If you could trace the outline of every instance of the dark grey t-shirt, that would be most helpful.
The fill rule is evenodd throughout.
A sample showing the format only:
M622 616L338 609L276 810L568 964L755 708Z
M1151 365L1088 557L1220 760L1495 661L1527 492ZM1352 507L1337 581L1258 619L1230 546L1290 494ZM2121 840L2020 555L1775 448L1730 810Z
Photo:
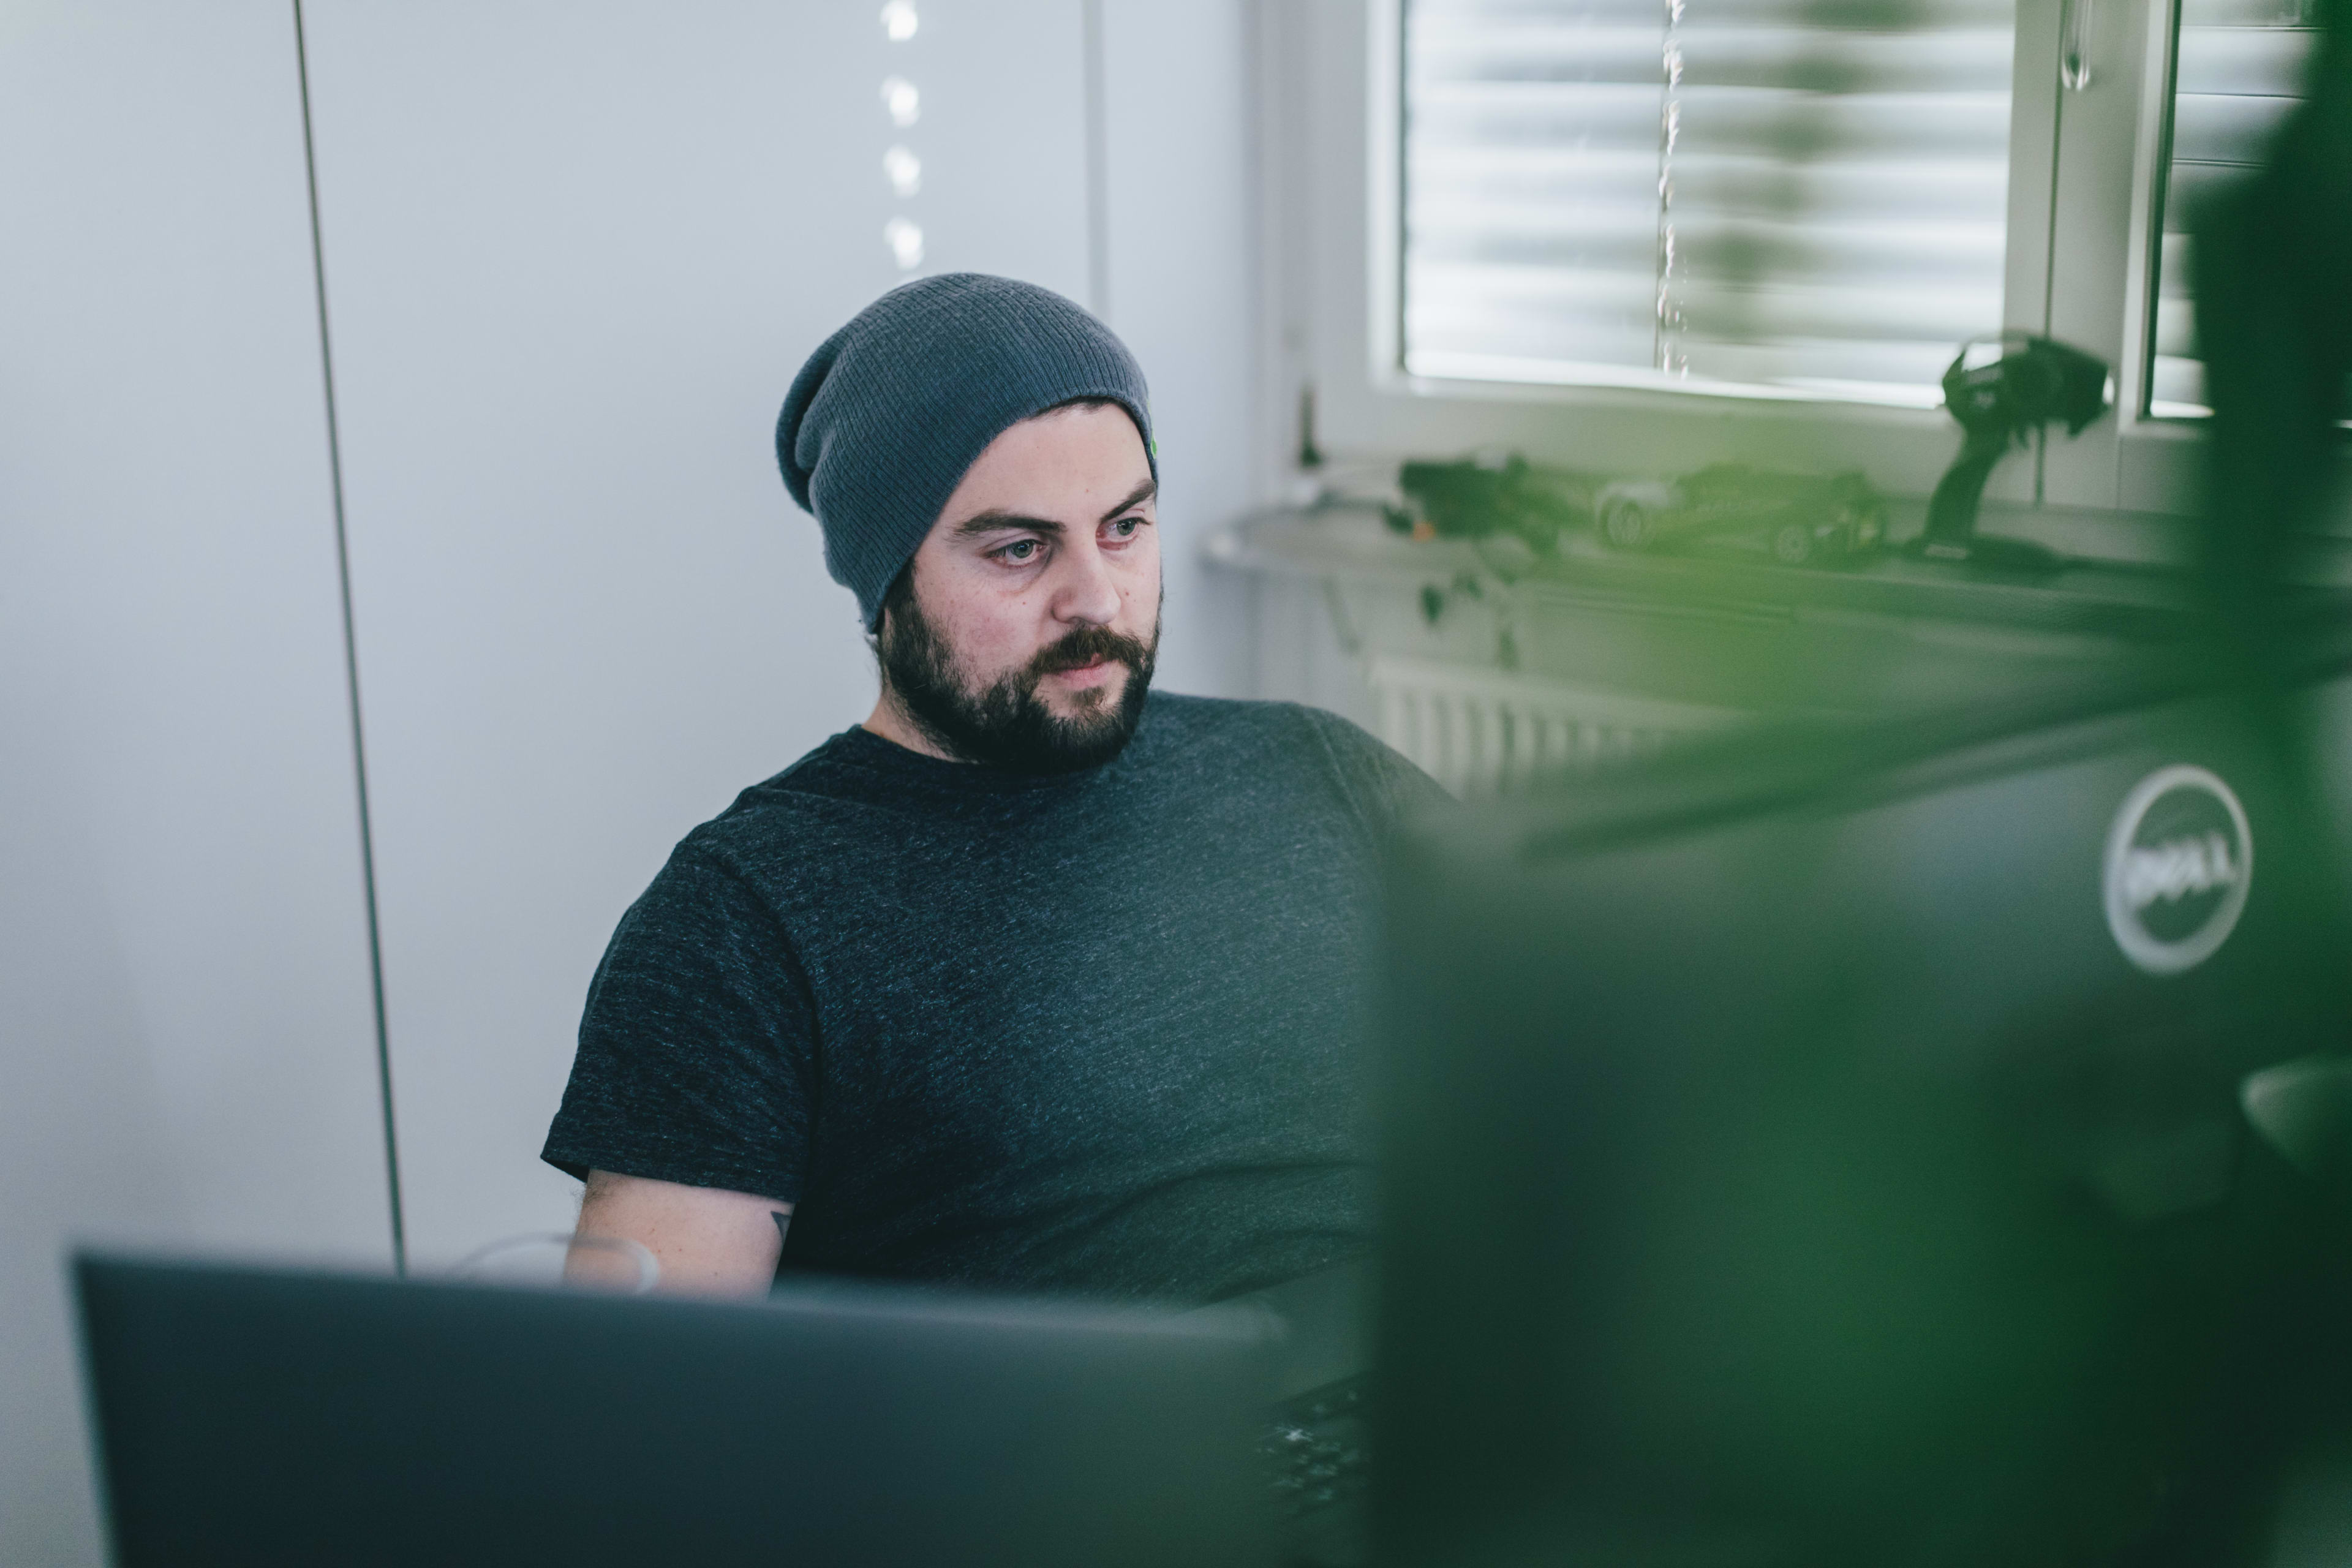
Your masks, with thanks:
M925 758L858 729L837 735L688 837L620 925L592 986L573 1071L543 1157L576 1175L590 1168L754 1194L795 1204L782 1267L1006 1289L1206 1300L1294 1277L1362 1248L1369 1228L1361 1050L1381 837L1400 809L1438 795L1428 778L1353 725L1311 708L1153 694L1131 744L1102 768L1045 780Z

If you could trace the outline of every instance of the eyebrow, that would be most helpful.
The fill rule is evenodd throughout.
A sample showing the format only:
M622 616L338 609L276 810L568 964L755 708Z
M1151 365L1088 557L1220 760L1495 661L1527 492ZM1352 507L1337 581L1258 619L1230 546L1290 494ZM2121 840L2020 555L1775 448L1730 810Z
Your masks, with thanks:
M1030 531L1058 537L1065 531L1063 524L1055 521L1024 516L1003 510L986 510L959 521L954 530L956 536L966 537L1006 530ZM1102 516L1099 521L1108 522L1156 496L1156 480L1148 479Z

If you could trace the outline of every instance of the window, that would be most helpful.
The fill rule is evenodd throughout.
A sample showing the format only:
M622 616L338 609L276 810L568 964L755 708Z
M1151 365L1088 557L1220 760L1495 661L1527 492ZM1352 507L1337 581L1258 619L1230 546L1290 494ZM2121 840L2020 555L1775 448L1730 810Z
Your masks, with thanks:
M1886 492L1923 499L1956 452L1958 435L1934 384L1964 339L2000 329L2043 332L2096 353L2116 370L2116 411L2071 441L2058 434L1997 473L1988 500L2036 509L2066 549L2163 560L2180 536L2153 541L2142 514L2192 510L2199 450L2196 374L2180 220L2200 180L2255 145L2298 68L2295 0L1301 0L1264 9L1267 230L1276 272L1268 405L1289 407L1310 387L1324 449L1374 459L1505 446L1538 458L1622 474L1676 472L1722 458L1862 468Z
M1934 408L1956 342L2001 327L2015 18L2013 0L1408 0L1403 11L1402 369L1448 378L1811 395Z

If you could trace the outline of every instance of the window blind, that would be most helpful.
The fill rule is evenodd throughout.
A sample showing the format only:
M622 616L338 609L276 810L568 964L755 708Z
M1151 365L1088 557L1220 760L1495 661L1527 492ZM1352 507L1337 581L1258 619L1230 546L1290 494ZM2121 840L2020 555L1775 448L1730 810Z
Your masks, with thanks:
M1407 0L1404 9L1401 357L1408 374L1485 380L1685 387L1936 406L1939 376L1961 341L2001 325L2014 0Z
M2214 183L2245 175L2259 164L2276 129L2302 95L2316 35L2318 0L2180 0L2161 238L2158 248L2147 413L2157 417L2195 417L2210 415L2194 331L2190 224Z

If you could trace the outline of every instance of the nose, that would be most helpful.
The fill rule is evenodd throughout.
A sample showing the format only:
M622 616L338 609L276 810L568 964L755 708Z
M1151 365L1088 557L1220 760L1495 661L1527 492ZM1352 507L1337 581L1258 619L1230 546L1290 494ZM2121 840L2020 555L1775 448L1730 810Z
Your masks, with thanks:
M1116 619L1122 605L1118 587L1104 554L1090 537L1063 551L1059 563L1062 570L1051 609L1056 620L1108 626Z

